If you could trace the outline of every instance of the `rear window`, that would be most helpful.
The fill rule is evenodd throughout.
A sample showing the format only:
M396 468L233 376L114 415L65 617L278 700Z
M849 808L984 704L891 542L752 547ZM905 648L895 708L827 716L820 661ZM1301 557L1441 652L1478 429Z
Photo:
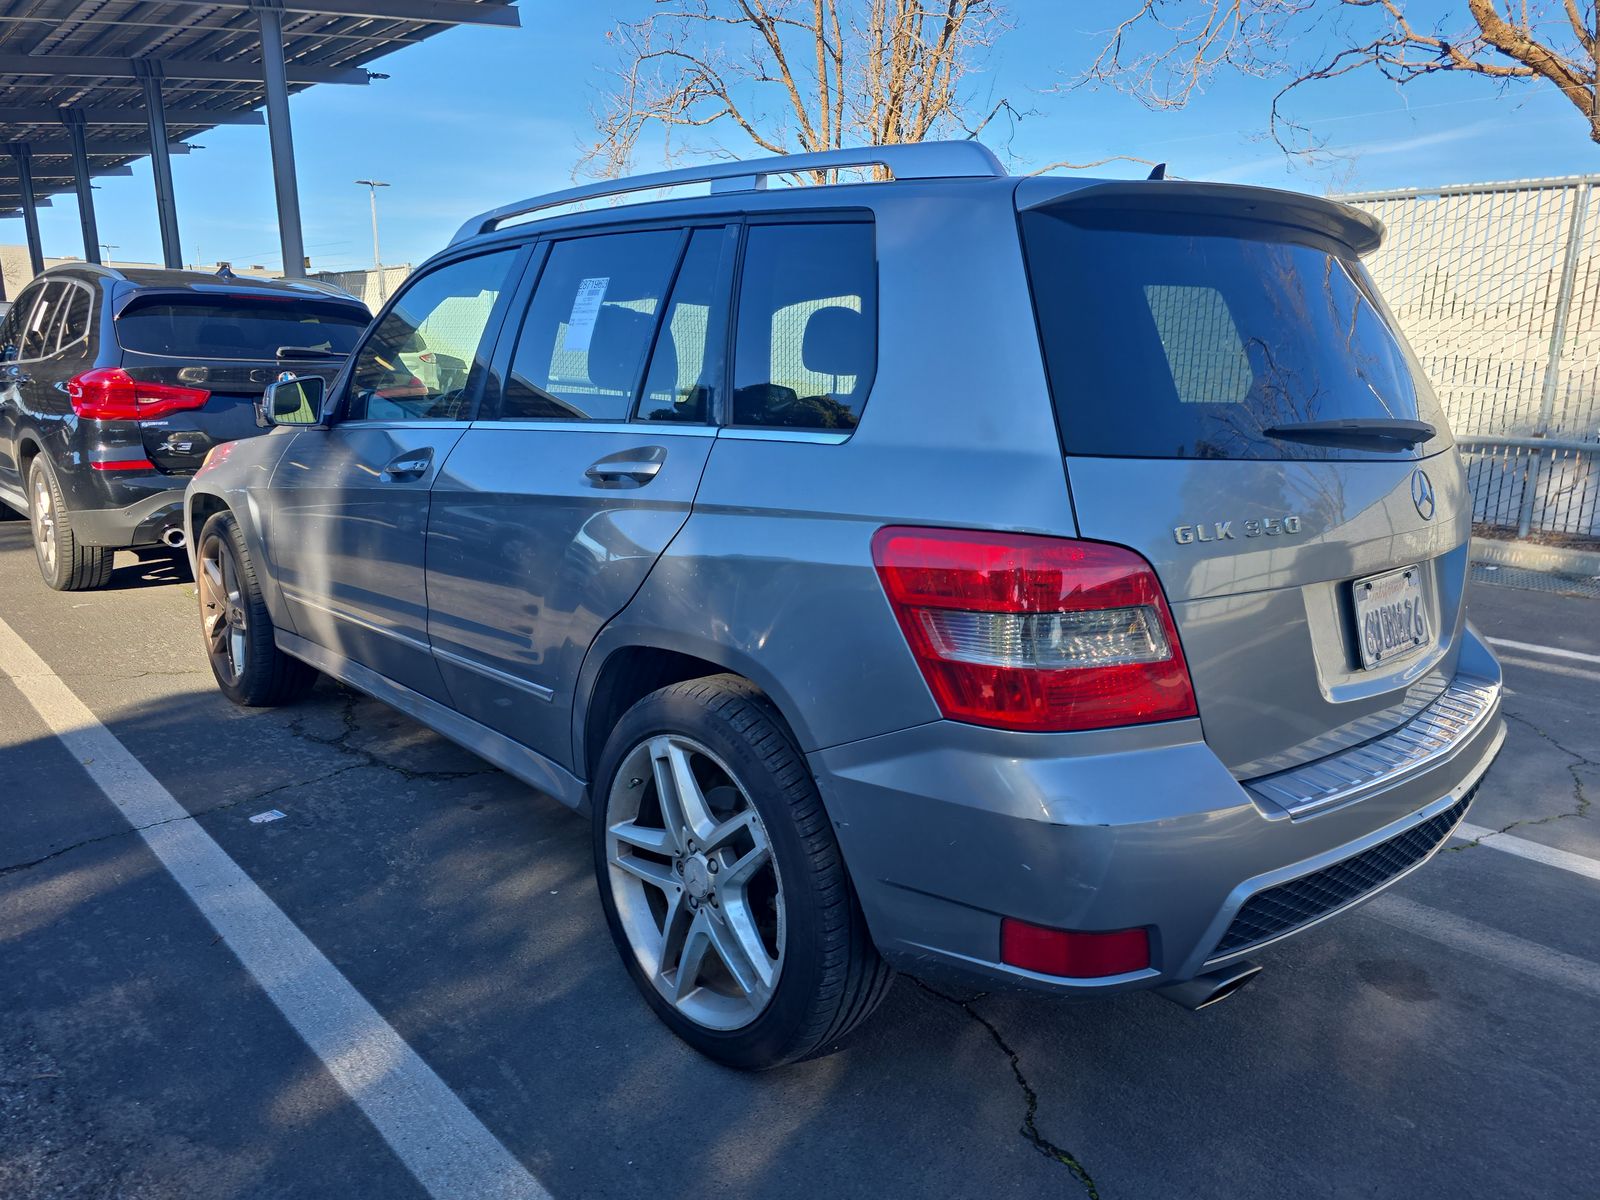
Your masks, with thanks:
M1433 453L1449 443L1443 415L1414 361L1392 329L1364 266L1333 243L1296 239L1279 227L1252 227L1246 222L1186 226L1186 216L1165 213L1134 218L1139 227L1075 224L1056 211L1023 213L1022 228L1044 353L1066 453L1089 456L1250 459L1413 458ZM1431 441L1396 453L1320 445L1268 436L1268 427L1312 421L1377 418L1427 421L1440 431Z
M369 321L366 311L351 305L294 298L155 297L133 301L116 319L117 338L123 349L133 352L187 358L238 359L273 359L279 348L289 346L322 350L335 355L349 354Z

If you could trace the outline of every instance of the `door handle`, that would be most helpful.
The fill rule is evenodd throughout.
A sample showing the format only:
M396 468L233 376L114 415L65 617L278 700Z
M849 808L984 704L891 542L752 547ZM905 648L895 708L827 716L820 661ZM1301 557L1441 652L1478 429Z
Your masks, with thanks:
M660 447L649 447L603 458L587 468L585 475L594 484L601 487L635 487L645 485L660 472L665 456L665 450Z
M382 479L387 482L396 482L416 479L424 475L430 467L434 450L428 448L422 450L407 452L390 461L382 471Z

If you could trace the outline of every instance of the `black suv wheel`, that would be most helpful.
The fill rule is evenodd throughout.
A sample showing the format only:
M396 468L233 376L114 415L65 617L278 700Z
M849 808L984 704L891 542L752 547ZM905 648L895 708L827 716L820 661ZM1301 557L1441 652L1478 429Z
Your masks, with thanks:
M78 542L53 468L42 453L33 459L28 472L29 513L36 555L42 577L49 587L60 592L98 589L108 582L113 568L114 551L106 547L86 546Z

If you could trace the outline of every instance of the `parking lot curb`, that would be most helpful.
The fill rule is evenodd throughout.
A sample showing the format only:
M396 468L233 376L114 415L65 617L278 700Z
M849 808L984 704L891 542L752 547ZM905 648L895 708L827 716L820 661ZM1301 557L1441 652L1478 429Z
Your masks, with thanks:
M1474 561L1560 574L1583 576L1600 576L1600 552L1540 545L1526 542L1486 538L1475 536L1471 539L1471 557Z

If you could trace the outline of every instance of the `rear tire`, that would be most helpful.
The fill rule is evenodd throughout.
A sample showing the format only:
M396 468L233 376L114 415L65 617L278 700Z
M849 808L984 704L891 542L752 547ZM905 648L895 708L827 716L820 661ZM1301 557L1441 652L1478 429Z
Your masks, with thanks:
M278 706L300 699L314 686L317 676L315 669L277 648L274 629L241 531L231 511L215 513L202 527L196 557L196 578L205 648L218 686L234 704L252 707Z
M705 1055L729 1066L756 1071L828 1053L882 1001L894 977L874 948L814 780L783 720L766 696L742 677L721 674L664 687L634 704L611 734L597 772L593 832L597 881L608 925L630 975L656 1014L676 1035Z
M63 495L53 469L41 452L32 461L28 475L29 514L37 560L42 577L48 586L57 591L81 591L102 588L109 582L114 562L114 551L110 548L83 545L77 540Z

